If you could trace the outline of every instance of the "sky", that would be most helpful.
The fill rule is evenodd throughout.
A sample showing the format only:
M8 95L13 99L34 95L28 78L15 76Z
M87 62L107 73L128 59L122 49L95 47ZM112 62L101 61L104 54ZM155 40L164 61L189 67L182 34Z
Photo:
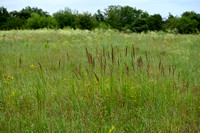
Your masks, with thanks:
M136 7L134 8L139 9L146 11L151 15L155 14L159 14L163 16L161 17L167 18L168 14L170 13L174 15L175 16L180 16L183 12L188 11L195 11L196 13L200 13L200 0L0 0L0 8L1 6L6 7L8 11L12 11L15 10L19 11L23 8L27 7L28 6L33 7L37 7L43 9L43 11L47 11L51 15L57 11L65 9L65 7L67 7L73 10L78 10L80 13L88 11L88 12L94 14L99 8L102 12L106 8L111 5L116 5Z

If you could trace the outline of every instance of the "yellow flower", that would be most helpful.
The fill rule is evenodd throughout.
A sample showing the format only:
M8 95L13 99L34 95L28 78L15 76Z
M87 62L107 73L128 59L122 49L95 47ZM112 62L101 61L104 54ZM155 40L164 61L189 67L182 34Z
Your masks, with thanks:
M136 87L131 87L131 90L135 88Z
M34 68L34 65L32 63L31 68Z
M109 133L113 132L114 128L113 124L111 129L109 129L109 132L107 133Z
M99 83L97 80L95 83L95 85Z
M90 84L86 84L85 87L91 86L90 85Z
M68 80L65 78L64 77L63 82L66 82Z
M8 76L7 75L8 79L13 80L13 77Z
M140 41L141 41L141 38L137 39Z
M4 80L4 84L7 84L6 80L5 82Z

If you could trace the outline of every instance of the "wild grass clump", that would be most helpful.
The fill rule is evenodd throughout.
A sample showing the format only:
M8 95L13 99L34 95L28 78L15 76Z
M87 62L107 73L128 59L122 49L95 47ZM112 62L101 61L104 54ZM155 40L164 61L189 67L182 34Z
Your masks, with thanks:
M93 31L69 30L39 30L33 31L0 31L0 78L1 82L0 87L0 131L5 132L24 132L28 131L39 132L198 132L200 129L200 106L199 102L200 98L199 85L200 81L199 56L200 40L198 35L179 35L150 33L148 34L123 34L118 32L97 30Z

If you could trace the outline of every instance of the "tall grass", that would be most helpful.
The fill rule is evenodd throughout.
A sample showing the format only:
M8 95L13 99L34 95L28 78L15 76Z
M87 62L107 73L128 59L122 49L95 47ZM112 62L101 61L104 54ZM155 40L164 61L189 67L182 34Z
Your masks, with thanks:
M30 131L37 132L196 132L200 131L200 92L199 88L200 78L200 56L199 52L200 46L200 39L198 35L176 35L163 33L133 34L125 34L114 31L105 31L97 30L93 31L69 30L25 30L21 31L0 31L0 78L1 82L0 87L0 132L26 132Z

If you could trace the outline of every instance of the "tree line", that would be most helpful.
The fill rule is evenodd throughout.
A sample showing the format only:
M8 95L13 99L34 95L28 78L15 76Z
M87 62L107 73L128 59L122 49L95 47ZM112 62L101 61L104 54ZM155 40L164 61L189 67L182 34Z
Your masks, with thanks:
M180 17L174 16L170 13L167 19L163 19L160 14L149 15L149 13L129 6L120 6L112 5L108 7L103 11L99 10L93 15L87 12L80 13L76 10L71 10L70 8L66 8L55 13L51 16L48 12L42 10L36 7L26 7L19 11L14 11L8 12L6 8L0 6L0 30L25 29L38 29L42 28L61 29L69 28L78 29L83 29L92 30L96 28L105 29L116 29L123 32L138 32L157 31L161 31L179 33L184 34L195 33L199 33L200 29L200 14L196 13L193 11L187 11L183 13Z

